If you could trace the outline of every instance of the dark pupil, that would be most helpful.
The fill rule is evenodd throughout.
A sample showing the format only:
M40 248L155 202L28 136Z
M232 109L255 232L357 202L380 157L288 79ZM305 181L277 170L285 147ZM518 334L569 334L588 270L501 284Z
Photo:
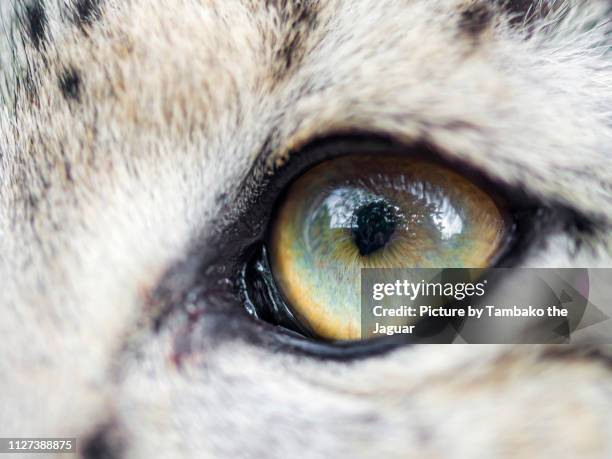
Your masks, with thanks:
M355 212L353 216L352 232L353 238L362 256L367 255L385 246L395 231L397 220L397 216L393 206L383 201L375 201L361 206Z

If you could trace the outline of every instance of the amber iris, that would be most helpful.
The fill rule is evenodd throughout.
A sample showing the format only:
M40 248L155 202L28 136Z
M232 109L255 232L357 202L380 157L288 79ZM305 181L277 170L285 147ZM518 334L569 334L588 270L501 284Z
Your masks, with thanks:
M335 340L361 339L360 318L360 269L364 267L412 268L487 267L499 252L506 235L506 222L498 204L484 191L468 179L448 168L433 162L402 156L352 155L324 162L307 172L291 186L279 209L271 231L269 243L271 267L277 284L286 301L303 324L320 337Z

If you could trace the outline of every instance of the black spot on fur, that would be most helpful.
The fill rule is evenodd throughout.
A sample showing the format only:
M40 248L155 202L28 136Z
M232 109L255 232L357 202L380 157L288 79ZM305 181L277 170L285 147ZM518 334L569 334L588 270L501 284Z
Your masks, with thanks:
M528 0L496 0L497 2L510 17L510 23L515 26L525 26L529 29L531 24L549 15L550 12L556 8L560 8L563 2Z
M536 2L533 0L505 0L501 2L506 11L524 17L528 16L533 9Z
M477 3L462 12L459 23L459 29L470 37L477 38L491 24L494 14L486 3Z
M266 0L266 8L275 10L280 17L280 21L284 31L279 40L276 55L274 76L279 79L297 67L302 60L307 50L307 40L310 33L316 29L318 22L318 11L316 3L302 1L282 0Z
M107 424L94 431L89 437L84 440L84 444L82 450L82 455L83 459L118 459L123 457L124 448L124 441L113 424Z
M74 0L71 8L73 12L72 16L74 23L83 28L100 19L101 15L101 0Z
M63 70L59 77L59 86L62 93L67 100L71 100L80 101L81 85L81 79L80 72L72 67L70 67Z
M42 0L33 0L26 4L25 4L22 17L22 25L24 33L35 48L39 49L44 42L47 24L47 18L45 9Z

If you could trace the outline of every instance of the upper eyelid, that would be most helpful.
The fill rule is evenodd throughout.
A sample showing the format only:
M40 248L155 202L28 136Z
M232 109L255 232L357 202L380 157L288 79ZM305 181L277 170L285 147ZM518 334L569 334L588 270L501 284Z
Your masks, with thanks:
M513 185L491 178L484 169L450 156L430 145L421 143L407 144L385 133L364 131L333 133L304 141L300 148L262 151L241 185L237 198L241 201L239 207L245 211L235 216L234 220L243 220L243 226L256 228L258 233L250 236L249 244L264 237L268 221L272 214L278 197L291 181L307 170L322 161L358 151L367 153L373 150L381 152L398 152L402 154L414 154L419 150L424 149L437 160L441 161L450 168L476 180L482 180L487 191L504 195L512 199L512 207L518 211L522 210L535 218L533 235L524 242L525 249L522 254L518 249L516 257L504 259L503 264L514 263L525 256L527 247L535 243L534 239L545 239L549 233L567 231L573 228L581 228L588 231L599 224L576 209L555 201L539 197L527 189L527 184ZM288 152L286 160L272 170L268 167L272 158L276 158L279 152ZM247 221L254 215L252 222ZM535 209L540 209L536 215Z
M263 143L256 162L259 175L274 174L278 166L292 161L306 152L312 144L322 139L360 135L372 135L409 148L412 144L427 143L438 155L455 164L463 164L489 178L502 188L517 190L546 205L565 208L597 225L604 225L606 221L612 222L612 215L606 207L604 193L594 192L599 187L605 187L605 182L597 171L600 166L577 165L570 169L555 159L555 155L545 152L549 156L543 161L532 161L524 152L530 149L530 138L526 137L525 142L514 142L511 137L491 137L504 135L505 130L490 132L484 127L458 117L436 124L420 119L414 120L415 126L409 129L377 122L375 113L364 114L359 121L350 122L339 116L337 126L332 120L328 126L318 123L302 123L295 126L287 125L282 119L273 127ZM594 186L583 193L567 194L558 182L578 180L589 173L587 169L593 169L594 175L588 180ZM546 146L546 135L541 135L543 141ZM552 173L551 169L558 168L558 173ZM589 196L593 198L586 201L583 197ZM454 145L462 147L453 150Z
M348 130L336 130L320 133L313 137L308 137L299 131L286 142L281 142L273 135L265 142L243 184L249 183L249 178L258 177L256 181L250 180L250 185L241 189L249 196L251 190L261 188L263 182L276 179L280 170L292 163L301 163L305 165L304 170L315 165L323 159L331 159L339 155L334 151L329 158L312 157L312 152L320 145L330 144L347 139L358 148L360 143L371 149L373 143L382 153L387 149L403 154L411 154L412 150L427 149L435 160L440 160L452 169L475 176L478 180L483 179L492 190L498 189L509 195L516 196L514 205L527 207L540 206L558 209L560 214L566 215L566 220L578 222L576 226L589 229L606 226L604 218L586 213L575 204L568 202L561 202L557 197L544 195L533 187L532 181L526 179L517 184L515 176L511 182L488 169L488 164L478 164L467 158L441 148L437 145L417 139L413 141L398 138L392 133L355 128ZM523 168L529 168L526 163ZM271 138L277 139L271 142Z
M530 213L535 209L541 209L543 213L535 217L534 231L541 240L553 232L568 232L576 228L580 231L590 231L603 224L575 208L551 199L542 198L531 192L527 184L507 184L488 175L486 170L453 157L428 144L403 142L386 133L362 131L333 132L303 141L298 148L276 147L276 142L265 142L232 198L225 197L224 214L219 216L215 234L211 240L213 245L225 245L229 234L233 242L226 250L229 260L240 261L250 247L265 237L268 222L274 211L276 203L284 189L302 173L324 160L359 151L364 153L377 152L398 152L402 154L413 154L422 149L452 169L476 180L484 180L487 191L500 193L512 199L512 207ZM281 156L287 159L270 167L270 163ZM233 264L227 270L235 270ZM525 246L533 243L526 240Z

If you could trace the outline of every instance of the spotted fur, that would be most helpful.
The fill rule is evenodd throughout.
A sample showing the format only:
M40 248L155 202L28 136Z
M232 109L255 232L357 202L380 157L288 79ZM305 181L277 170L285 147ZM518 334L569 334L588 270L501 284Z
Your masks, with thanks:
M448 158L470 165L499 183L522 190L542 202L566 209L568 218L540 232L519 263L524 266L612 267L612 43L610 5L606 0L493 1L469 0L3 0L0 4L0 339L0 436L77 436L83 458L271 457L450 458L612 458L612 355L608 348L525 346L414 346L350 363L301 355L266 337L269 329L247 318L238 301L208 290L198 298L206 313L189 317L189 292L200 275L222 260L232 236L223 229L249 210L252 188L238 185L263 179L314 139L344 133L377 133L407 145L424 142Z

